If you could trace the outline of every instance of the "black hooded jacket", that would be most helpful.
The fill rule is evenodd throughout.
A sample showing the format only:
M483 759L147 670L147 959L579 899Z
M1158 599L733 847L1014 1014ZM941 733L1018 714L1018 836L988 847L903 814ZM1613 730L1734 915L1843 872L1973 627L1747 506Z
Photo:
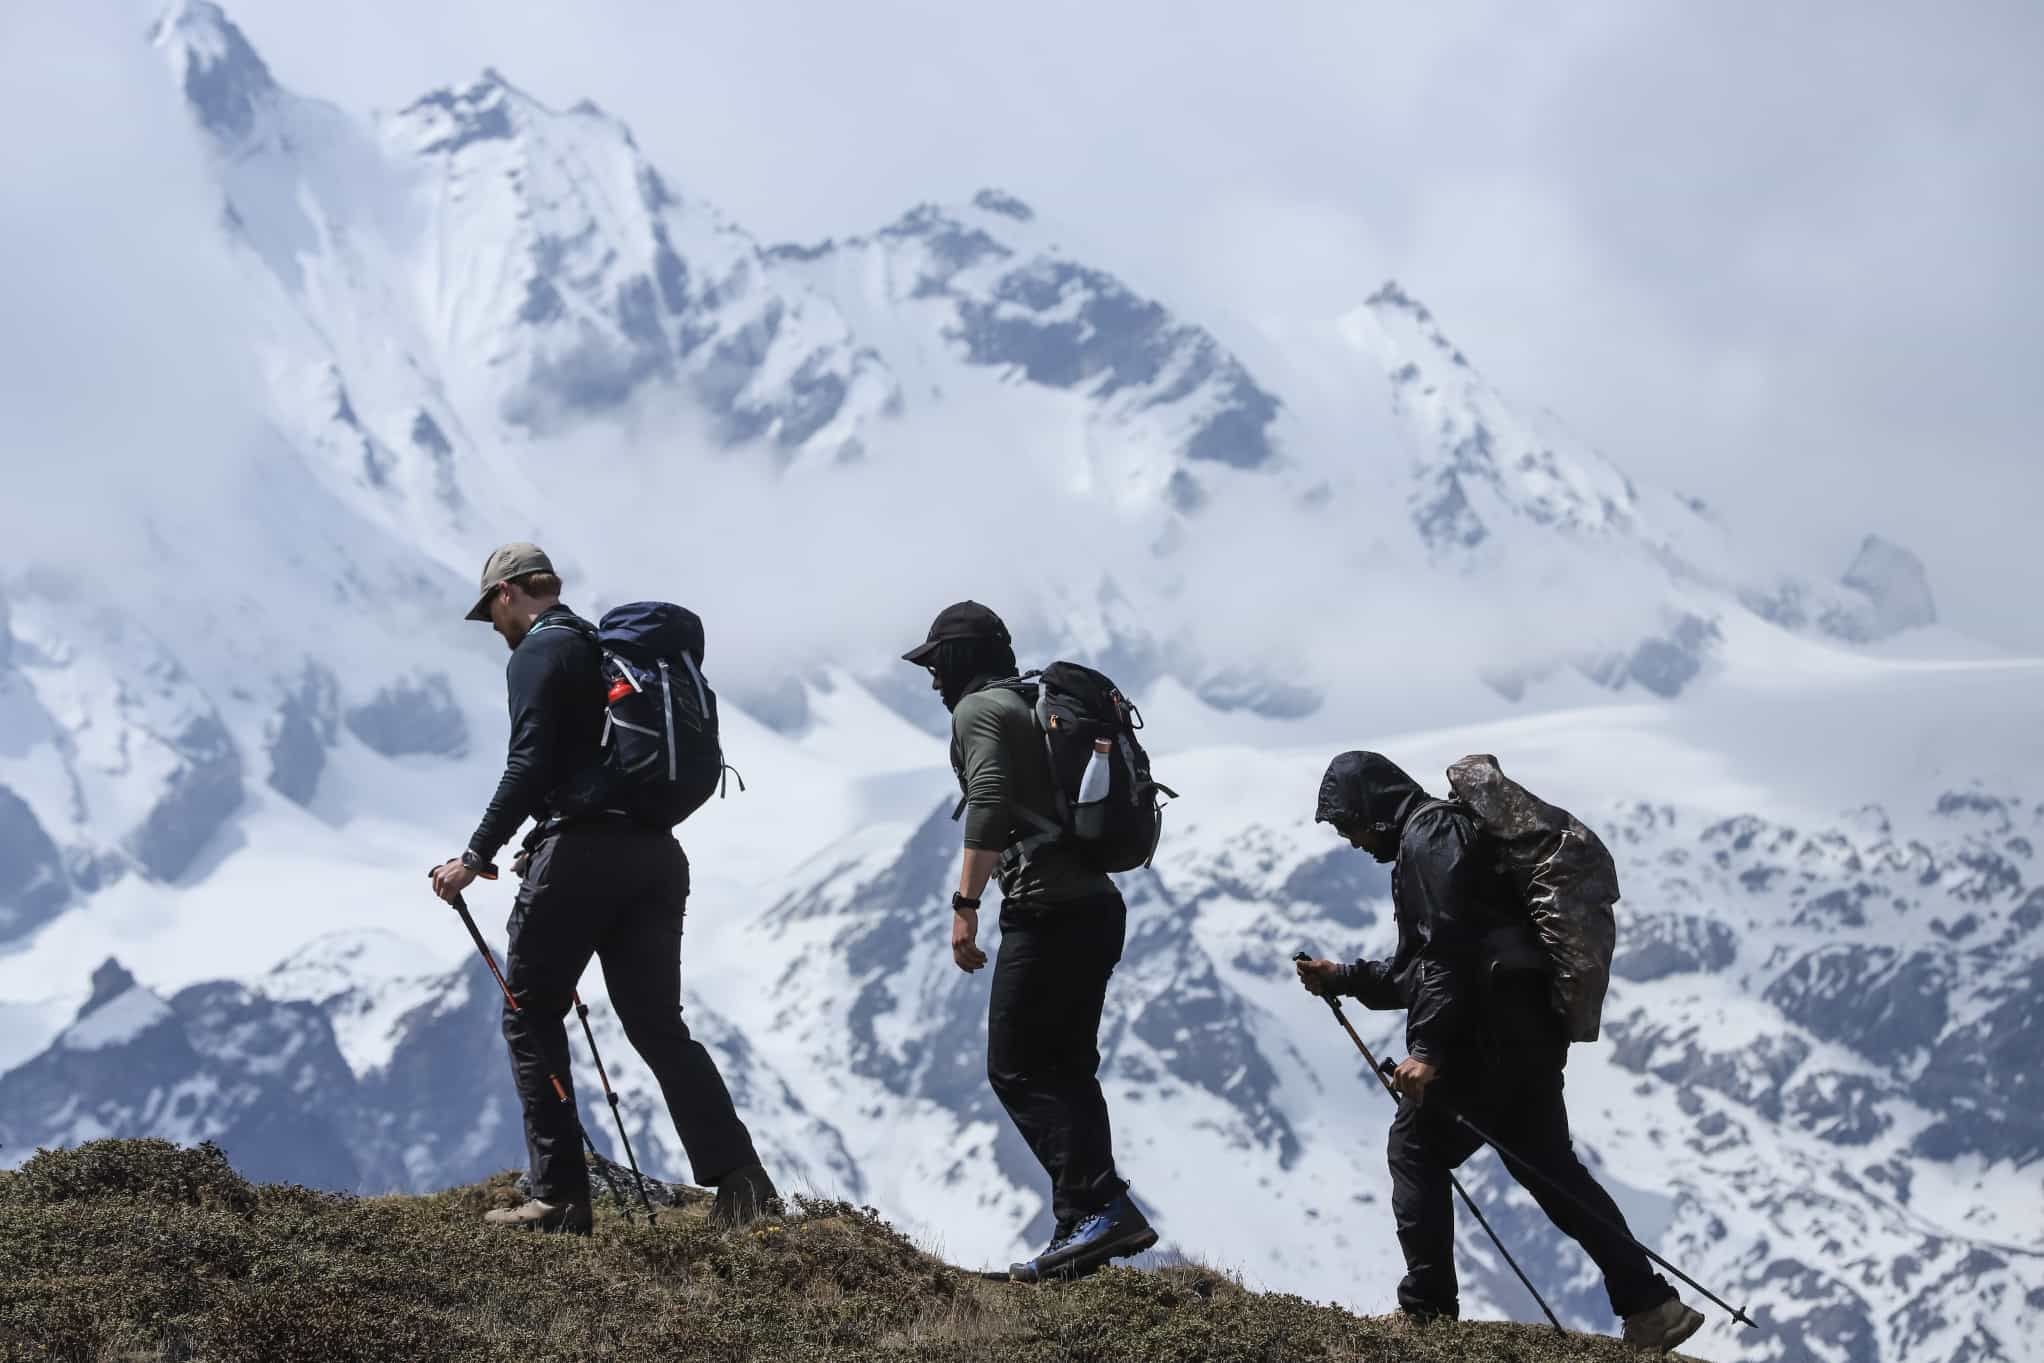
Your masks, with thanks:
M1398 851L1391 876L1398 941L1394 955L1386 961L1358 961L1341 967L1334 987L1373 1009L1408 1009L1407 1048L1413 1057L1438 1065L1498 1034L1505 1019L1486 1019L1483 979L1489 957L1484 938L1495 931L1524 922L1524 914L1483 843L1482 825L1464 805L1433 799L1408 774L1378 753L1348 752L1333 760L1323 780L1316 819L1343 828L1384 824L1398 831ZM1523 1031L1514 1018L1509 1030Z

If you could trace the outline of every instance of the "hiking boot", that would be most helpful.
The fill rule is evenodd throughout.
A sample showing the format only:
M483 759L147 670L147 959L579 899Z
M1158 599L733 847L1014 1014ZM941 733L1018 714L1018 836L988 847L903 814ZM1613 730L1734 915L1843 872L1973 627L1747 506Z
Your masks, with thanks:
M1704 1316L1687 1306L1677 1297L1671 1297L1657 1306L1625 1317L1622 1336L1624 1342L1637 1348L1669 1352L1690 1338L1705 1322Z
M1042 1280L1038 1272L1038 1265L1054 1256L1070 1239L1080 1222L1080 1218L1068 1218L1057 1221L1051 1241L1037 1257L1023 1263L1012 1264L1005 1277L1011 1281L1034 1283Z
M496 1227L585 1235L590 1234L592 1222L591 1210L587 1202L549 1202L534 1198L514 1207L489 1211L482 1217L486 1224Z
M733 1171L718 1182L715 1203L711 1216L712 1223L722 1229L741 1229L766 1216L769 1210L768 1204L776 1200L779 1195L770 1177L761 1165L755 1162Z
M1054 1244L1035 1259L1010 1267L1011 1281L1032 1282L1080 1277L1105 1265L1110 1259L1131 1257L1155 1246L1159 1236L1130 1197L1124 1192L1102 1209L1082 1218L1068 1237Z

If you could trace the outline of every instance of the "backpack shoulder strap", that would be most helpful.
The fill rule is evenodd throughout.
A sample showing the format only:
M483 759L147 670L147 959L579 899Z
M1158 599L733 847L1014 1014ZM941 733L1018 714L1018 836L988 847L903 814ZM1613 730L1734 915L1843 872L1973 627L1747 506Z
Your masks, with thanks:
M1449 811L1460 809L1464 812L1471 812L1457 801L1452 799L1435 799L1424 802L1414 810L1410 818L1416 819L1422 815L1443 811Z
M600 644L599 630L593 624L570 613L539 620L531 628L527 634L536 634L549 630L567 630L593 643Z

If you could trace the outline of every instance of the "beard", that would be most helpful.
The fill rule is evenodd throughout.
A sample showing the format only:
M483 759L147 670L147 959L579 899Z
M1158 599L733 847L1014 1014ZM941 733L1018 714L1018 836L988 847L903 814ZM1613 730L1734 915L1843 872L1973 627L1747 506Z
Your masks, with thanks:
M942 701L947 712L954 712L957 705L965 697L966 689L974 678L965 674L963 670L955 669L948 669L939 673L939 690Z
M1389 864L1395 862L1398 851L1398 839L1396 835L1381 835L1373 832L1358 841L1356 845L1369 854L1378 864Z

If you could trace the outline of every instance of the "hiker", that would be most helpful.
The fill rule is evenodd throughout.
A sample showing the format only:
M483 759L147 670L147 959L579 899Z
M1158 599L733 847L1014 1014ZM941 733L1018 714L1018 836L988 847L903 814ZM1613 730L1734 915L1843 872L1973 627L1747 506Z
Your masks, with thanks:
M1451 1115L1459 1112L1512 1150L1531 1170L1506 1157L1505 1165L1557 1227L1579 1243L1598 1266L1627 1343L1668 1351L1687 1339L1703 1323L1622 1231L1624 1216L1574 1154L1562 1088L1569 1041L1549 998L1547 968L1526 910L1486 849L1484 828L1468 806L1434 799L1393 762L1374 752L1347 752L1334 759L1322 781L1316 815L1356 848L1391 866L1397 947L1390 959L1339 964L1323 959L1298 961L1297 975L1310 993L1354 996L1367 1008L1407 1010L1407 1056L1390 1078L1402 1100L1388 1135L1393 1215L1408 1270L1397 1291L1403 1312L1421 1321L1459 1316L1450 1176L1482 1143Z
M1115 1169L1108 1109L1098 1079L1098 1033L1108 981L1123 952L1126 906L1108 873L1088 867L1061 838L1034 835L1030 829L1055 828L1063 804L1031 700L1024 695L1008 630L992 609L966 600L939 613L925 641L902 656L927 670L954 722L950 756L963 796L963 860L953 908L951 951L958 969L973 974L988 963L977 942L980 899L990 879L999 878L1001 938L989 998L987 1067L990 1084L1012 1122L1050 1178L1054 1235L1040 1255L1010 1268L1010 1278L1026 1283L1077 1276L1155 1245L1157 1236Z
M494 874L493 859L528 817L536 822L512 868L522 876L508 924L507 985L523 1006L505 1009L502 1027L523 1112L530 1167L531 1200L484 1216L493 1225L587 1234L591 1224L590 1187L577 1108L555 1091L550 1076L569 1075L565 1017L590 956L600 959L610 1000L628 1038L656 1077L698 1183L716 1188L714 1217L731 1227L756 1219L776 1193L712 1057L683 1022L679 997L679 958L690 872L687 858L665 823L639 821L617 808L562 814L562 791L602 761L607 691L595 629L560 602L562 584L546 554L530 543L510 543L489 555L468 621L489 621L512 652L508 669L510 743L504 774L465 852L433 872L435 892L451 903L477 876Z

